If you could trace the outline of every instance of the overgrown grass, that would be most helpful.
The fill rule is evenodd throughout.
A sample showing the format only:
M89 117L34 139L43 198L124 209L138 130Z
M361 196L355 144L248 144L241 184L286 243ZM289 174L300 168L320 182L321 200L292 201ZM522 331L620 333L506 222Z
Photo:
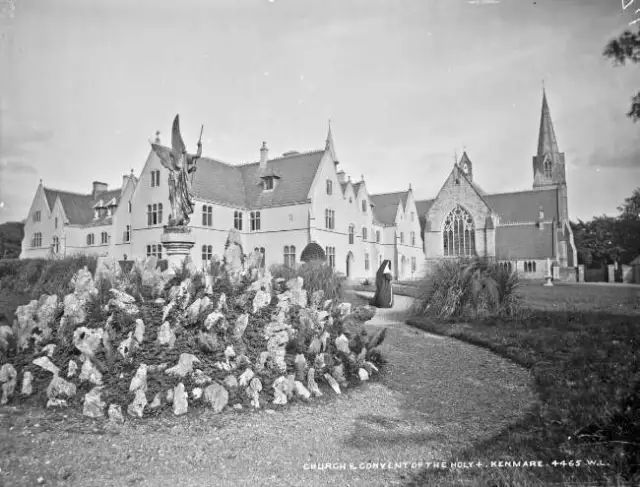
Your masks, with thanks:
M418 282L417 299L414 310L417 315L439 318L460 317L471 317L491 315L513 318L519 316L521 300L517 292L519 284L517 272L510 272L499 265L478 259L472 260L455 260L443 259L434 266L433 270Z
M522 486L555 485L584 485L588 482L597 482L601 485L640 485L640 363L637 356L640 331L635 317L614 314L574 311L532 311L525 320L514 321L495 318L476 319L466 324L457 324L451 320L439 320L423 317L410 319L409 324L433 333L448 336L487 348L531 370L540 401L530 413L517 424L510 426L500 435L457 454L451 461L480 461L489 466L491 461L517 460L541 460L547 467L534 469L514 468L492 468L444 471L424 470L410 480L410 485L465 485ZM550 462L565 462L581 460L580 468ZM603 462L604 466L587 465L588 460Z
M270 272L274 278L283 278L287 280L297 277L302 277L304 282L304 287L310 295L318 290L322 290L326 299L342 298L342 291L345 277L337 272L325 262L319 261L312 261L310 262L301 264L293 268L288 267L281 265L275 265L270 267Z

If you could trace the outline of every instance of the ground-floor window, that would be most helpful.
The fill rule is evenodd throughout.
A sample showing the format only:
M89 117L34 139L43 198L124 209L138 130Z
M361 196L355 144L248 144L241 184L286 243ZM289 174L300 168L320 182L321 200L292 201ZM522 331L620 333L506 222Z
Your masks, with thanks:
M365 261L364 259L365 270L368 271L370 266L370 262L369 253L365 253Z
M154 244L150 245L147 245L147 257L155 256L159 259L162 259L162 245L160 244Z
M335 247L333 246L328 246L325 248L325 252L327 259L327 261L330 267L335 269Z
M58 254L60 250L59 239L59 237L55 236L53 237L52 246L52 250L54 254Z
M260 268L265 268L266 266L266 252L264 247L255 247L254 250L260 252L262 257L261 264Z
M535 273L536 271L536 262L534 261L526 261L524 264L524 271L527 273L531 273L531 272Z
M295 267L296 259L296 247L294 246L285 246L284 249L284 264L286 267L293 268Z
M510 262L502 262L498 264L502 269L508 272L511 272L512 270L512 263Z
M212 245L203 245L202 248L202 255L203 267L207 267L212 259L213 254L212 251Z
M32 235L31 242L31 247L41 247L42 245L42 234L41 232L37 232Z
M416 262L416 257L411 257L411 272L414 273L416 272L417 265Z

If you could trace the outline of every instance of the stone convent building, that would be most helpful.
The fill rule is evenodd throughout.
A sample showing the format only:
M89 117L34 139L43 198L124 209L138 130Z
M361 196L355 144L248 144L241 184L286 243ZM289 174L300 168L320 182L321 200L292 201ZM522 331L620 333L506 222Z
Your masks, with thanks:
M196 264L205 265L216 255L222 255L229 229L234 228L240 233L245 253L256 248L264 254L267 267L273 264L296 265L306 245L314 241L324 249L329 264L351 278L373 277L382 259L392 260L396 280L418 278L425 263L440 258L471 255L493 258L532 277L543 276L547 257L565 269L574 266L576 253L568 217L564 154L559 151L544 93L537 155L533 159L534 179L532 191L487 195L474 180L473 164L465 151L434 200L416 201L410 183L407 190L381 194L370 194L363 177L356 182L346 175L340 164L330 127L323 149L306 152L289 151L272 159L265 142L260 150L260 161L243 164L232 164L208 157L199 158L192 182L196 204L189 226L197 241L191 255ZM119 259L132 259L142 256L163 256L161 241L163 226L167 224L169 207L167 173L152 149L139 176L125 175L119 188L110 190L105 183L94 182L91 193L79 194L38 185L26 222L21 257L61 257L75 253L113 256Z

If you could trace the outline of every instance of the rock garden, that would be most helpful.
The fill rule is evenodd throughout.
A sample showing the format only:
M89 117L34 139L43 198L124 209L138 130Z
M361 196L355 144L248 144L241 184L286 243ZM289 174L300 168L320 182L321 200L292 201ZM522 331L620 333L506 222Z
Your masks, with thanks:
M143 418L165 413L182 415L192 408L209 408L217 412L247 408L278 407L293 401L311 401L318 396L336 394L379 376L384 363L379 347L385 338L385 328L369 336L362 325L375 314L372 307L351 308L351 304L324 295L322 288L309 292L302 277L289 279L275 278L262 265L260 252L245 255L231 234L223 256L202 272L188 262L180 269L161 270L155 257L136 261L130 271L123 272L118 261L101 259L94 275L85 267L73 275L72 292L62 297L45 294L16 310L13 326L0 326L0 403L18 406L25 404L53 408L78 408L86 416L120 422L127 418Z

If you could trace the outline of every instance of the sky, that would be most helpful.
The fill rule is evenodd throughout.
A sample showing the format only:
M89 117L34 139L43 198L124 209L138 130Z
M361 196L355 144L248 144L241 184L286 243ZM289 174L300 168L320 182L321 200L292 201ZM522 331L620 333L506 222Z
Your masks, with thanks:
M119 188L124 174L141 172L150 150L149 141L159 129L162 142L168 144L173 117L179 112L183 137L189 150L195 151L200 128L204 124L203 155L233 163L257 162L262 141L266 141L272 158L289 150L324 149L329 118L340 166L356 181L363 175L370 193L406 190L410 183L417 199L434 198L464 147L474 165L474 180L488 193L532 189L543 80L559 146L566 156L570 219L589 219L595 215L617 215L616 207L640 185L640 125L625 116L640 85L637 66L615 67L601 54L607 42L622 33L640 14L617 0L185 0L0 0L1 55L0 60L0 222L25 219L41 178L46 187L88 193L95 179Z

